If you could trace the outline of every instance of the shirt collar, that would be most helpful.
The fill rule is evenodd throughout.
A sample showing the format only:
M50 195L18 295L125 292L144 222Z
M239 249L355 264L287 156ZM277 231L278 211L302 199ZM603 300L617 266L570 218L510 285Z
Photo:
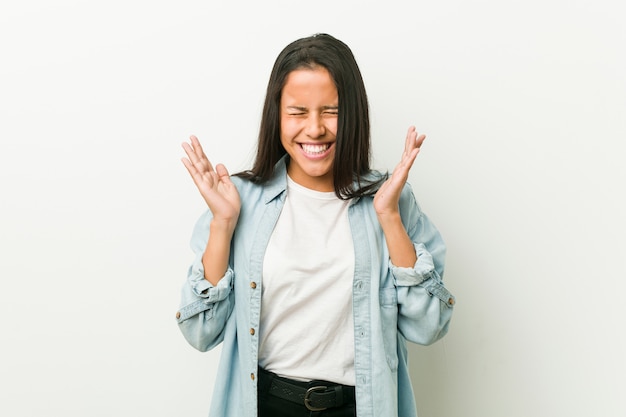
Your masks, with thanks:
M286 154L275 164L274 172L269 181L265 184L264 195L264 203L267 204L279 196L286 191L287 183L287 166L288 154ZM365 182L374 182L380 179L384 175L376 171L371 171L363 176L361 181L365 180ZM352 198L351 205L352 205L358 202L359 198ZM354 186L358 186L358 184L355 180Z
M274 172L272 176L269 180L264 187L264 203L267 204L286 191L287 183L287 176L286 161L288 156L286 153L276 164L274 168Z

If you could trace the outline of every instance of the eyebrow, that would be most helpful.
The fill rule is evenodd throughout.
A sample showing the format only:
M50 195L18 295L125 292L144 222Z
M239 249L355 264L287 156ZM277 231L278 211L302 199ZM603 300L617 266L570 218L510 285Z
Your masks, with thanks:
M287 109L303 111L307 111L309 109L308 108L301 106L286 106ZM323 110L338 110L338 106L325 105L320 108Z

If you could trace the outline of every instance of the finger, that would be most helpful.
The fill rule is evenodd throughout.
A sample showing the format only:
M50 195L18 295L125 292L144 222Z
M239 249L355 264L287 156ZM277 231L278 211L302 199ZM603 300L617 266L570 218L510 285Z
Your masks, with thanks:
M194 164L199 162L198 156L196 155L195 151L191 145L185 142L184 141L181 145L185 152L187 156L190 163Z
M214 169L212 165L207 157L204 152L201 144L198 139L194 134L190 136L191 143L196 154L199 162L205 165L209 171L213 171Z
M422 145L426 137L426 135L422 134L418 136L417 136L416 140L416 144L417 148L421 148Z
M407 177L408 176L408 172L411 168L417 156L420 151L420 147L417 147L413 149L407 157L403 164L403 168L405 168L406 172Z
M390 178L393 183L406 182L410 170L416 158L419 149L413 149L395 168Z
M413 146L415 142L416 133L415 128L414 126L410 126L407 131L407 133L405 141L404 156L408 155L413 147Z
M391 180L395 183L400 182L404 183L408 179L408 175L411 168L420 150L419 148L415 148L410 150L402 159L396 166L391 176Z
M210 172L199 169L198 165L194 164L193 162L186 158L181 158L183 163L194 180L197 183L201 182L203 178L211 179ZM202 166L199 167L202 168Z
M182 146L190 161L195 164L199 164L200 162L200 158L198 153L192 141L191 143L184 142L180 145Z
M220 180L226 183L232 183L229 172L223 164L220 164L216 165L216 172Z
M409 143L407 144L408 150L405 154L406 159L407 158L411 157L412 159L410 162L411 165L419 152L424 141L426 136L422 134L418 136L416 131L412 134L408 139ZM414 151L418 151L417 152L413 154Z
M181 158L182 161L197 187L200 187L200 185L202 181L202 175L197 169L195 166L189 159L185 158Z
M181 158L181 160L185 167L189 172L191 174L196 170L192 163L190 162L188 158Z

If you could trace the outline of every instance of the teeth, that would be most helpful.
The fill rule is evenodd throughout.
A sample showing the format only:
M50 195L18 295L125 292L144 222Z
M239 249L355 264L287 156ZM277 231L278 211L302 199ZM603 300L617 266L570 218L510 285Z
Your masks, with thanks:
M327 144L318 144L314 145L308 144L302 144L301 146L303 150L307 153L312 154L317 154L325 152L329 147L331 145Z

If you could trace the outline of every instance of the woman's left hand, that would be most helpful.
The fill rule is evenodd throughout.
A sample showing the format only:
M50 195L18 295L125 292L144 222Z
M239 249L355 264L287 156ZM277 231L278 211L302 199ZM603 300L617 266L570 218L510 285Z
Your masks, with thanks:
M413 164L423 142L426 136L422 134L418 136L418 134L414 126L410 126L407 132L404 151L400 162L395 168L393 172L376 193L373 204L378 217L382 219L390 215L396 215L399 210L398 206L401 192L408 178L409 171Z

